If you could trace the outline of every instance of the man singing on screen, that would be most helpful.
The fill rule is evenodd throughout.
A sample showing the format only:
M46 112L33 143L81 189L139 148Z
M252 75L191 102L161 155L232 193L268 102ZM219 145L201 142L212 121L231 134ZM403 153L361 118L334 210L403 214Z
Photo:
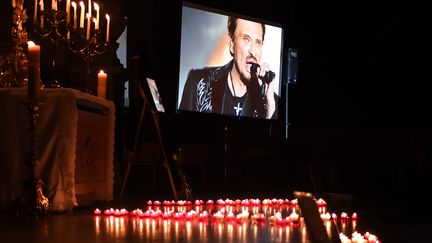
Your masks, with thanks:
M270 69L269 63L261 63L262 50L265 33L265 26L264 24L233 17L228 17L229 50L233 60L221 67L211 67L190 70L185 84L180 107L181 110L185 110L226 114L228 115L254 117L269 119L276 117L277 94L274 93L274 84L273 80L275 75Z

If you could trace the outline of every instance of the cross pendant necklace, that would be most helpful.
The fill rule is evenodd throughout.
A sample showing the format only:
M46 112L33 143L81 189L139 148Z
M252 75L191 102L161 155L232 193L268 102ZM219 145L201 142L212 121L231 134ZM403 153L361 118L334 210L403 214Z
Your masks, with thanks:
M240 116L239 115L243 108L240 106L240 102L237 102L237 106L235 106L233 107L235 111L236 115L236 116ZM236 95L234 84L231 76L231 72L229 72L229 78L231 82L233 93L234 97L238 97Z

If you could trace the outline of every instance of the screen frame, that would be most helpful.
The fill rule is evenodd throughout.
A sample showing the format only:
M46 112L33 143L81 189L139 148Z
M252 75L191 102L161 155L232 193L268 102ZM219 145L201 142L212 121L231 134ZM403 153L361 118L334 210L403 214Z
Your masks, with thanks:
M279 104L282 100L282 87L284 84L283 80L284 58L284 30L281 23L279 23L247 15L227 11L199 4L191 3L186 1L182 1L181 28L180 48L178 77L177 84L176 111L179 112L190 112L208 114L213 114L231 117L251 118L258 119L254 117L248 116L236 116L224 114L216 112L202 112L189 110L180 108L180 104L182 99L183 94L188 72L192 69L216 66L221 66L227 63L226 60L216 65L212 65L211 62L194 61L195 57L187 59L185 55L187 48L184 47L186 42L190 41L184 37L185 33L185 16L185 8L188 10L202 12L202 14L215 15L220 15L220 18L227 18L227 16L232 16L256 22L265 24L266 28L266 37L264 41L263 49L266 43L273 43L265 41L268 40L269 29L274 28L279 34L277 41L275 41L278 46L277 51L273 51L273 60L276 56L278 65L272 67L272 71L276 72L275 83L276 81L274 91L278 97L276 101L276 105L275 116L267 119L260 118L266 120L279 120ZM223 26L219 27L223 33L228 39L226 21L225 19ZM201 63L199 64L195 64L185 65L186 62L190 62L190 59L193 59L192 63ZM228 55L229 59L233 58L229 55L229 51L222 55ZM264 55L266 50L263 50L263 57ZM198 53L203 49L199 49ZM261 59L265 60L264 57Z

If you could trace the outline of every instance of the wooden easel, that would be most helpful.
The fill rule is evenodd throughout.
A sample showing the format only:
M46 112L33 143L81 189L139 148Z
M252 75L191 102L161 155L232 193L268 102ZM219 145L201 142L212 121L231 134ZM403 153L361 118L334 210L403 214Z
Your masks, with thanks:
M127 167L125 175L123 179L120 193L120 197L122 199L124 192L132 164L139 164L139 162L136 162L136 157L137 147L140 141L140 135L142 126L144 121L144 117L146 110L150 110L154 124L160 149L162 155L162 159L163 165L167 171L173 195L175 200L178 200L177 190L176 189L173 178L171 168L169 164L167 155L163 144L161 132L160 128L159 115L158 111L152 108L146 95L143 89L138 71L138 64L139 56L132 57L133 65L133 72L132 81L136 82L139 93L143 101L143 104L141 110L140 117L138 121L136 133L132 151L125 151L125 157L127 157Z

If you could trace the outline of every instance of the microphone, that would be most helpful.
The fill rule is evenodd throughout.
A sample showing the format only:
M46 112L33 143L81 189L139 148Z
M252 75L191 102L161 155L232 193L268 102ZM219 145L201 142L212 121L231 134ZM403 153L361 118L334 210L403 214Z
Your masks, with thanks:
M264 82L268 84L269 83L275 78L275 73L272 71L267 71L264 76L260 76L260 77ZM258 67L260 67L261 66L257 63L252 62L248 62L247 64L251 64L251 73L256 73Z

